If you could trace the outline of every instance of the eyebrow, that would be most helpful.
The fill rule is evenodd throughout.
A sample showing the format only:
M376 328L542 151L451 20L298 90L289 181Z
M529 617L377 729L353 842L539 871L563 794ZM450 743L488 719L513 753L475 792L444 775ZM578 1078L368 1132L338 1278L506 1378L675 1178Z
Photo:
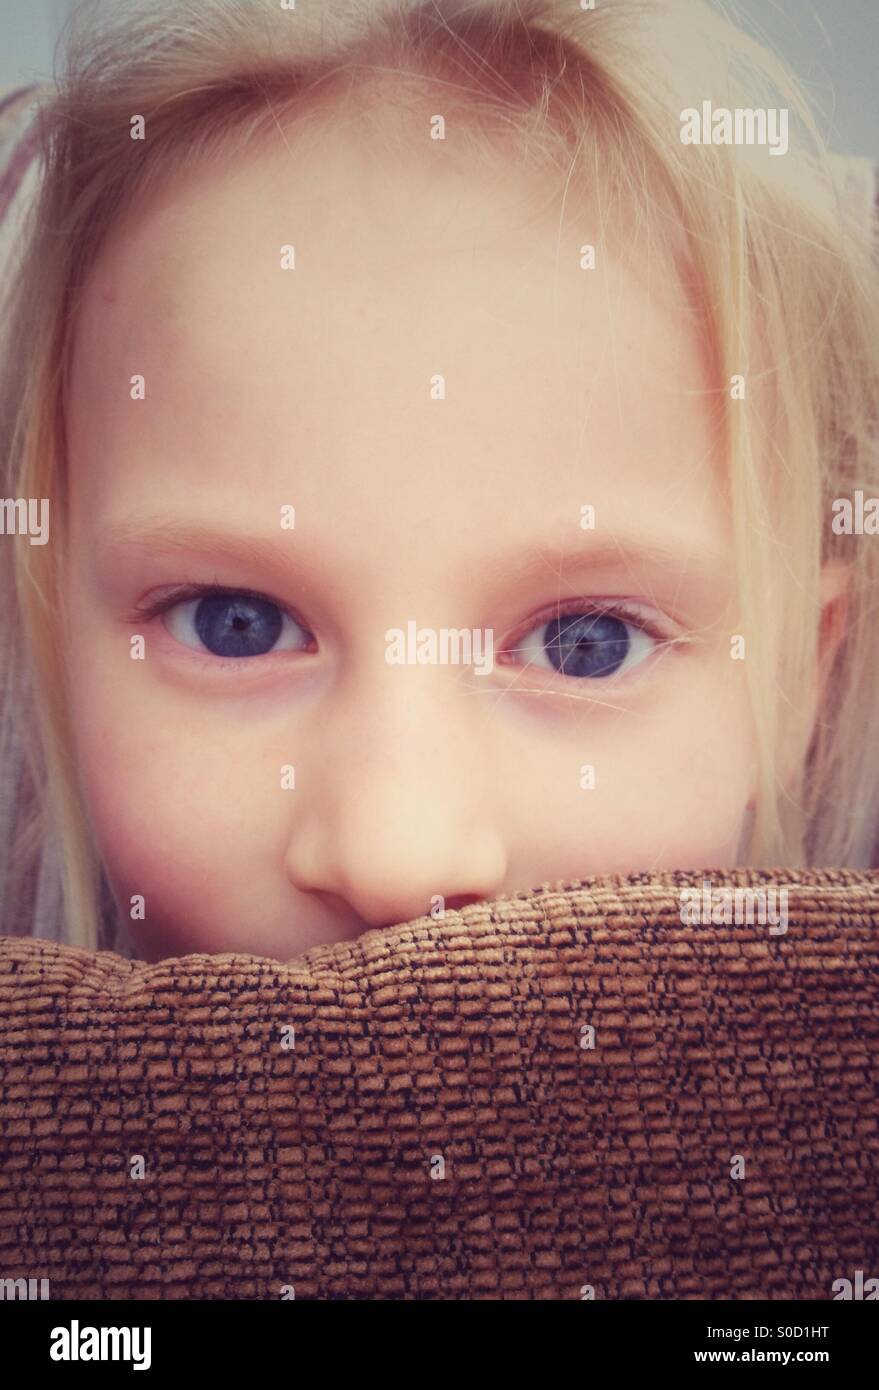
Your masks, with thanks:
M658 536L656 531L633 531L605 534L584 541L582 548L565 550L560 546L541 545L531 548L524 548L496 563L499 569L504 565L514 569L520 580L533 581L551 575L558 579L563 579L567 570L627 571L635 567L652 572L663 572L679 580L688 577L706 584L726 574L726 564L717 548L704 543L690 532L676 536ZM488 570L494 570L496 562L487 556L485 563Z
M508 583L511 571L519 583L537 581L547 577L564 578L566 570L628 571L634 566L654 573L663 572L679 581L686 577L706 584L726 573L722 557L715 547L705 545L692 530L660 537L655 530L636 529L599 535L585 530L582 547L565 549L559 544L521 545L499 556L483 555L480 560L491 579ZM130 518L105 526L101 549L110 556L132 550L169 555L190 555L242 564L288 574L301 572L309 564L299 533L295 547L289 531L270 536L227 531L171 517Z
M183 522L175 518L150 518L143 519L131 518L104 527L103 548L109 551L135 549L166 554L188 553L216 557L218 553L234 558L278 565L288 565L290 557L289 531L275 536L249 536L240 532L225 532L191 522Z

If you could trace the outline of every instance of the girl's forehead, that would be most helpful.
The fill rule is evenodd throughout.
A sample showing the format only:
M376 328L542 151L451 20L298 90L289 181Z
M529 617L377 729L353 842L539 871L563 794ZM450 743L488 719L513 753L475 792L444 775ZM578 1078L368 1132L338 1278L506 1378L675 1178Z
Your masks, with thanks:
M712 443L704 360L688 309L674 292L673 277L632 268L630 249L611 247L593 208L562 219L544 181L529 189L519 173L482 186L463 168L432 182L419 158L377 187L352 146L330 142L299 162L284 152L170 182L149 206L134 208L116 228L93 272L75 342L69 438L76 493L107 513L120 514L161 495L182 512L200 507L207 476L226 510L259 507L261 498L288 500L291 488L315 517L327 512L327 496L353 513L379 498L415 519L429 497L433 519L468 533L461 516L483 518L497 508L501 488L509 516L578 514L583 501L625 510L627 497L689 491L697 514Z
M398 277L421 270L426 287L437 272L479 261L480 270L521 257L520 279L551 256L557 274L568 280L583 267L582 247L595 247L594 280L619 265L648 283L652 300L673 305L682 299L673 264L683 258L686 247L682 229L657 192L650 197L658 215L649 219L609 197L598 164L589 180L569 178L555 166L524 159L519 145L511 137L509 158L475 139L462 150L439 150L426 139L407 144L397 129L389 143L371 128L326 121L294 136L219 158L187 161L181 170L161 175L113 227L92 274L113 294L112 280L137 280L140 267L156 312L180 316L198 290L247 289L256 274L284 269L298 269L297 283L308 275L331 277L339 294L383 282L387 271Z

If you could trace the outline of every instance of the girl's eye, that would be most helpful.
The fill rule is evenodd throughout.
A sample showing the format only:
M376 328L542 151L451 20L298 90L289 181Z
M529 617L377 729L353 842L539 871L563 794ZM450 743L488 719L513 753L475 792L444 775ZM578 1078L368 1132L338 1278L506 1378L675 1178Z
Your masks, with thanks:
M263 656L272 651L294 649L305 650L311 637L304 628L275 604L264 598L234 591L207 593L193 599L169 605L164 612L164 621L169 633L187 646L207 650L216 656L227 658Z
M620 674L643 661L658 644L658 639L642 627L614 612L585 610L557 616L532 630L514 649L527 665L553 670L566 677L596 679Z

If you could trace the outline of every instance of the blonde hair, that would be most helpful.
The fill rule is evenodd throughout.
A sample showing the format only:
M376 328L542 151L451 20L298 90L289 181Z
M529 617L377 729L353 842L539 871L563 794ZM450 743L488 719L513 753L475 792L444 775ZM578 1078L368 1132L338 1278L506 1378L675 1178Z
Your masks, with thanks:
M7 308L0 407L7 497L49 498L57 520L51 546L32 546L21 536L14 545L17 606L5 652L4 687L33 700L21 727L38 804L15 849L23 861L52 827L61 847L66 940L90 949L97 945L102 871L91 836L69 728L59 584L64 552L65 404L74 324L86 277L116 219L167 174L197 158L224 160L281 129L341 110L360 111L390 88L423 125L441 110L473 155L494 145L556 172L568 192L599 185L608 206L631 210L638 227L662 220L683 234L705 314L724 430L749 689L759 752L759 790L741 862L757 866L870 865L879 806L879 708L872 671L879 548L830 531L831 502L857 487L876 490L879 406L879 288L869 230L846 206L838 178L801 89L776 59L700 0L614 0L590 10L547 0L385 0L320 7L318 19L259 0L192 0L104 5L90 0L73 19L62 78L39 112L43 175L17 280ZM785 108L791 113L790 147L783 160L737 146L683 145L680 117L707 98L728 109ZM808 698L818 670L819 576L828 558L850 567L845 626L816 719ZM728 383L739 373L749 382L747 401L733 400ZM134 115L146 119L146 140L129 138Z

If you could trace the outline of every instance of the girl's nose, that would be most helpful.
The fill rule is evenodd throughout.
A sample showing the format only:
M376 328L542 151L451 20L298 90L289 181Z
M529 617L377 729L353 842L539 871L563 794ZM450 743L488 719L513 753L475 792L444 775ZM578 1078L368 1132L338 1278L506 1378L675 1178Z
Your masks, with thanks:
M389 799L383 789L374 785L360 791L348 790L348 802L324 787L321 810L305 813L291 835L286 867L291 883L301 892L311 894L338 914L371 928L390 925L498 896L505 878L505 858L500 841L486 826L478 826L467 812L464 795L447 796L432 787L425 790L421 804L404 795Z
M392 694L364 709L329 713L309 755L297 769L296 804L293 810L285 866L290 881L300 892L312 894L330 910L370 927L394 924L500 895L507 875L507 855L496 812L503 799L494 795L488 772L490 758L477 715L475 728L466 716L477 712L464 692L464 720L450 713L448 699L433 701L419 686L417 699L409 687L409 700L391 672Z

